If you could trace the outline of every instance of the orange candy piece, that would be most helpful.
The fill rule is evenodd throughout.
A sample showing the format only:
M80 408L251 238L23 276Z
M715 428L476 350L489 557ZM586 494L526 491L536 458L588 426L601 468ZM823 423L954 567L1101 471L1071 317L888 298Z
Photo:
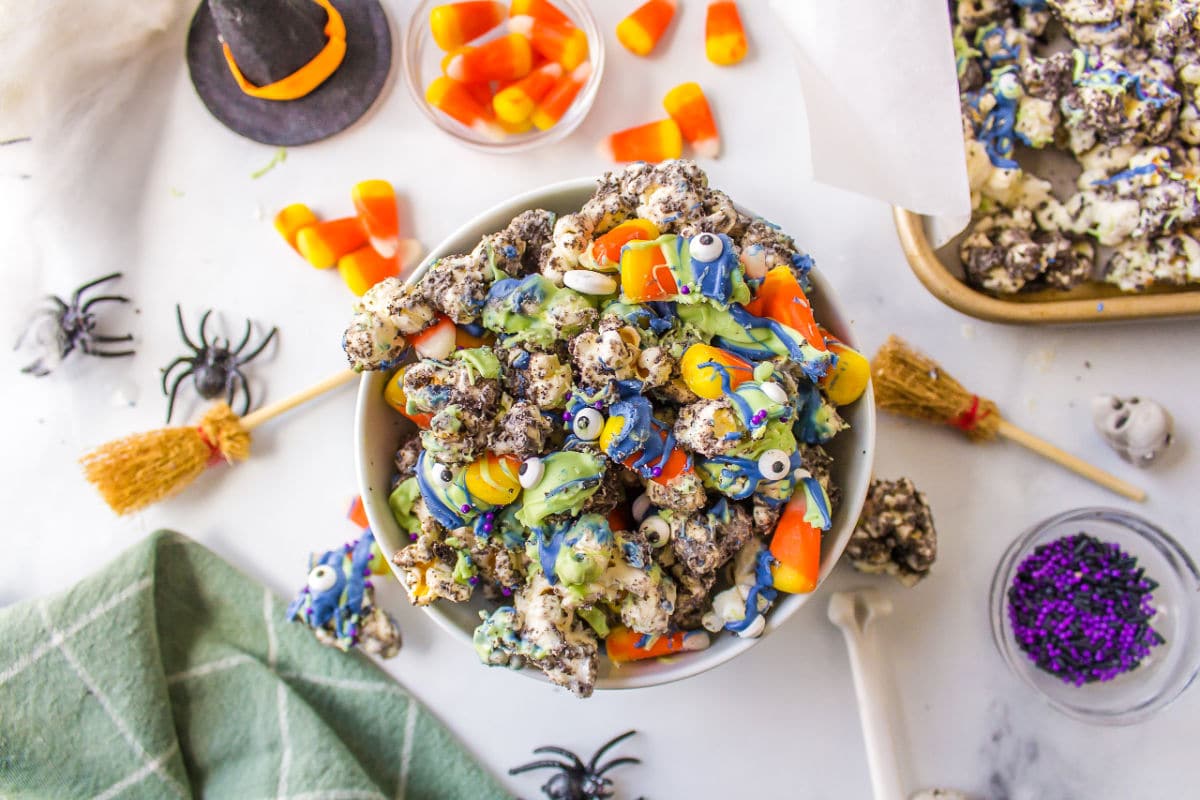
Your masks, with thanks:
M617 25L616 34L621 44L636 55L647 56L662 37L674 16L677 4L676 0L650 0L635 10Z
M748 48L746 37L736 2L732 0L720 0L716 2L710 2L707 10L705 34L705 48L706 56L710 62L721 66L737 64L746 56Z
M573 24L568 16L547 0L512 0L510 14L512 16L529 16L559 25L569 25Z
M541 130L547 130L559 121L572 104L579 92L587 82L591 75L592 68L590 63L586 62L561 78L557 82L536 106L530 118L534 126Z
M683 136L692 146L698 155L708 158L716 158L720 149L719 136L710 107L700 86L694 82L687 82L675 87L664 96L663 105L668 113L677 123Z
M811 305L791 270L785 266L777 266L768 271L754 298L745 307L746 311L754 315L771 319L795 330L816 350L826 351L825 338L815 320Z
M361 296L377 283L389 277L399 276L400 264L396 257L386 257L378 253L374 247L367 245L339 258L337 262L338 270L346 284L354 294Z
M620 253L620 270L622 298L628 302L638 303L672 299L678 292L677 282L671 272L661 246L627 247Z
M622 223L594 240L591 246L591 255L597 267L620 264L622 248L631 241L640 240L651 240L657 238L660 234L656 226L648 220L637 218Z
M701 650L709 647L710 639L706 631L679 631L661 636L653 637L642 634L623 626L611 627L609 634L605 639L606 652L610 660L617 662L625 662L672 655Z
M602 145L602 152L613 160L622 162L643 161L653 163L679 158L682 154L682 135L679 127L673 119L668 118L617 132L608 137Z
M366 246L368 242L367 235L358 219L354 217L349 217L311 224L301 229L296 236L296 250L317 269L327 269L333 267L344 256Z
M509 21L509 30L528 38L536 52L560 64L567 70L573 70L587 59L589 50L586 34L580 29L572 24L563 24L551 22L531 16L514 16Z
M478 37L501 24L508 12L502 2L470 0L437 6L430 11L430 27L434 41L442 50L452 50Z
M306 204L296 203L288 206L279 211L274 220L274 227L292 248L296 248L297 235L302 229L316 223L317 217Z
M806 520L807 494L803 487L798 487L786 505L776 527L770 543L770 551L776 562L772 569L774 587L781 591L791 593L808 593L815 589L818 581L820 568L820 552L822 532Z
M477 95L464 84L441 75L434 80L426 90L426 101L431 105L467 127L492 138L500 138L504 132L493 122L490 105L485 106ZM490 103L490 89L484 86L488 96L488 103Z
M382 180L368 180L357 183L352 190L352 200L359 218L371 244L384 257L395 257L398 251L400 240L397 201L394 189L389 182Z
M511 33L478 46L464 49L449 59L445 66L446 77L463 82L513 81L527 75L532 69L532 52L529 40L520 34Z
M536 105L553 87L563 73L563 67L557 63L549 63L532 71L530 74L497 92L492 101L493 110L501 124L517 124L529 119Z
M361 496L356 496L351 505L347 513L347 518L359 528L364 529L371 527L366 515L364 504Z

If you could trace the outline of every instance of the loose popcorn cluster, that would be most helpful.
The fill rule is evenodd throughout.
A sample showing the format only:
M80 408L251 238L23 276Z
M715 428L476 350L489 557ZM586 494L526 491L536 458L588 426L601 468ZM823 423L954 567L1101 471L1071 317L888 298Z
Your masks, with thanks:
M702 649L720 630L756 637L778 592L809 592L817 585L821 538L838 498L824 444L847 426L836 407L858 400L868 382L868 362L818 325L804 291L811 262L780 229L739 212L692 161L675 161L656 166L640 163L606 175L580 211L558 217L546 210L525 210L503 230L484 237L470 253L441 258L414 284L388 279L365 294L345 335L344 348L356 369L393 370L384 398L420 428L396 454L397 481L389 504L411 543L392 556L413 603L463 602L478 592L500 603L475 630L475 647L484 664L533 667L582 697L593 692L600 654L620 662Z
M1066 290L1089 280L1102 280L1129 292L1200 281L1200 110L1200 4L1186 0L960 0L955 5L954 30L974 224L959 246L967 282L1000 295L1047 287ZM1079 171L1075 192L1064 199L1055 196L1049 181L1019 164L1015 156L1022 150L1055 149L1076 159ZM1058 47L1063 32L1071 49Z

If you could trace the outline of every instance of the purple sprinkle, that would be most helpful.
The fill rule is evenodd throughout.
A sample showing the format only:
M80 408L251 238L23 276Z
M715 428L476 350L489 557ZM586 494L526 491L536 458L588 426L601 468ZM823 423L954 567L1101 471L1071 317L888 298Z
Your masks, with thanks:
M413 541L417 541L418 539L418 534L414 533L410 533L410 540Z
M662 467L656 466L651 470L653 477L660 477L662 474Z
M568 391L565 395L565 399L569 401L570 400L572 399L573 395L572 391Z
M485 515L485 519L489 521L493 520L495 516L494 512L490 511L488 511Z
M511 596L513 592L511 588L506 586L501 588L501 591L504 596Z
M362 571L362 575L365 576L371 574L370 569L369 567L365 567Z
M689 295L691 290L689 286L685 285L681 287L681 293L685 295Z
M572 413L569 411L564 411L562 415L562 419L567 422L571 421L573 417Z
M461 512L466 513L471 510L471 506L465 503L460 506Z
M471 585L475 585L479 583L479 578L476 576L471 576L468 580L468 581Z
M368 580L369 581L364 581L364 587L367 588L373 588L373 584L372 582Z
M593 403L593 408L597 410L602 410L603 408L603 403L600 401L595 401L597 402Z
M488 533L492 532L493 528L493 524L490 522L485 522L482 527L484 532Z

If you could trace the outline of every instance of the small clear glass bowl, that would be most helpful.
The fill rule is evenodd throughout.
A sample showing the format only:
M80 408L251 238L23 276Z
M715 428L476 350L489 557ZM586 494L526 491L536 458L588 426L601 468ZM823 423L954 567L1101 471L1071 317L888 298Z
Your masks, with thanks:
M429 22L430 10L449 0L422 0L410 18L403 40L402 66L407 86L417 106L437 127L468 146L485 152L500 153L516 153L559 141L576 129L590 111L596 97L604 69L605 57L604 39L586 0L554 0L554 4L586 34L592 68L590 77L560 120L544 131L534 128L522 134L509 134L497 140L464 125L429 105L425 98L425 90L433 80L443 74L441 63L445 54L433 40ZM496 31L484 35L483 40L494 38Z
M993 639L1010 669L1059 711L1085 722L1108 725L1124 725L1143 721L1173 702L1192 682L1200 671L1200 573L1189 555L1171 536L1147 521L1128 512L1107 508L1085 508L1064 512L1039 523L1016 539L1003 554L992 581L990 607ZM1150 623L1167 641L1153 648L1137 668L1111 680L1076 686L1038 668L1017 644L1008 615L1007 592L1021 562L1038 546L1082 531L1104 542L1112 542L1137 559L1139 568L1160 585L1151 593L1157 614Z

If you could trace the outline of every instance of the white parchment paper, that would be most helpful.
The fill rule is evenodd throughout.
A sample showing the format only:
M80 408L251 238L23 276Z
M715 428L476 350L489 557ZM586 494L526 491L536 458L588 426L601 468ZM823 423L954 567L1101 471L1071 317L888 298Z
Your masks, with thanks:
M959 98L949 15L944 0L771 0L770 4L795 43L795 55L810 129L811 173L820 182L876 198L924 214L969 219L970 205L959 110Z

